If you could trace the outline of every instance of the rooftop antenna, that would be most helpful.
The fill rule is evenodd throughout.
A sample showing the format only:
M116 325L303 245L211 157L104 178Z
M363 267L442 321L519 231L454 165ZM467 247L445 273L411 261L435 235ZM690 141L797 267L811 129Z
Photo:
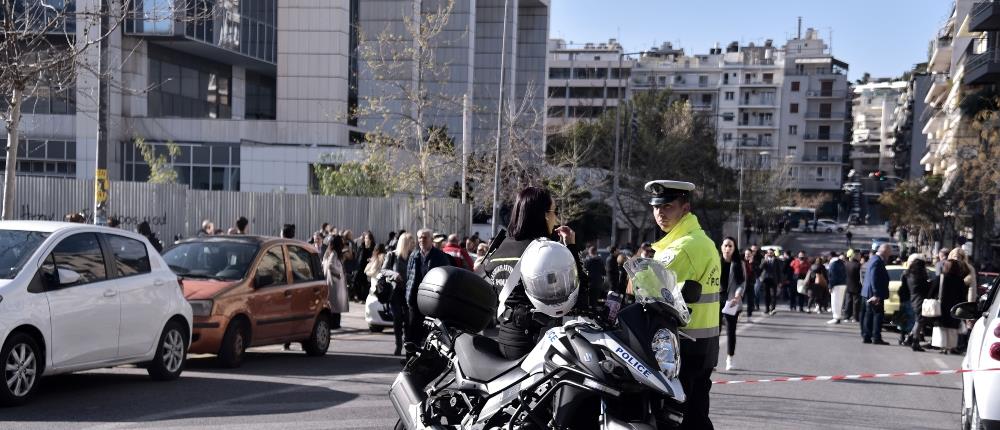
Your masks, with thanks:
M797 39L801 39L802 37L802 18L800 15L798 18L798 34Z
M832 27L828 27L827 26L829 38L828 36L828 42L829 54L833 56L833 31Z

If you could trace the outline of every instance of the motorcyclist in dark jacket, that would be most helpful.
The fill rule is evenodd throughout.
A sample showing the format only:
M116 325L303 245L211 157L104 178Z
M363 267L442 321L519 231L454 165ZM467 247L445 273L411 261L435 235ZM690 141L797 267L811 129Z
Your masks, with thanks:
M508 229L509 236L495 238L489 249L494 250L487 255L481 266L486 279L492 282L498 293L503 289L507 279L527 247L536 239L543 238L560 239L566 244L576 259L580 290L575 308L585 308L589 306L590 288L586 274L579 259L579 248L575 242L575 233L569 226L559 226L556 205L548 191L537 187L528 187L520 192L515 203ZM532 350L542 329L558 322L540 313L535 313L520 281L505 302L506 311L499 318L499 332L497 340L502 353L509 359L522 357Z

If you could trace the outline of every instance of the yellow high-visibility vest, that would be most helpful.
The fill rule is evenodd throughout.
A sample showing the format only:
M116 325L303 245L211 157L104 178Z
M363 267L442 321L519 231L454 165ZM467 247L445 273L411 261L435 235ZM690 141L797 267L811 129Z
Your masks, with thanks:
M691 312L691 319L688 325L680 329L686 334L696 339L715 337L719 336L720 294L721 266L719 257L714 243L701 228L697 218L694 214L688 213L680 221L666 236L652 245L655 259L662 262L675 273L679 284L689 280L699 282L702 287L701 298L695 303L687 303L688 307Z

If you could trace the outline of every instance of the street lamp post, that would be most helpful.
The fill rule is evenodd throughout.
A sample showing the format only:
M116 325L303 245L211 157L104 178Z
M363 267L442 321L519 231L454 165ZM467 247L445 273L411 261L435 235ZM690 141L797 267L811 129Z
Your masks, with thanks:
M620 158L621 116L621 109L623 104L624 94L628 89L629 76L625 78L625 84L624 88L618 85L618 102L616 106L615 139L615 144L613 154L613 175L612 198L611 233L611 244L616 246L618 245L617 224L616 220L620 209L618 194L619 192ZM620 82L623 78L623 60L626 55L642 55L646 51L639 51L637 52L628 53L620 52L619 55L618 79Z
M744 221L742 213L743 193L743 182L745 163L743 152L739 150L739 142L737 142L738 162L740 166L739 173L738 196L738 213L737 236L737 244L742 243L742 234ZM769 151L758 151L757 154L761 156L769 154Z

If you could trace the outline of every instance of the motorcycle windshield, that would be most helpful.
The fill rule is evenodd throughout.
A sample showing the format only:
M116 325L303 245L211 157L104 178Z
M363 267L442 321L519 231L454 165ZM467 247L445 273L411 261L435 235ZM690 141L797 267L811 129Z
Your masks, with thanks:
M648 304L657 303L673 310L678 318L681 326L686 325L690 320L690 312L682 295L682 285L677 282L676 274L661 262L650 258L635 258L625 261L624 268L628 274L637 303Z

